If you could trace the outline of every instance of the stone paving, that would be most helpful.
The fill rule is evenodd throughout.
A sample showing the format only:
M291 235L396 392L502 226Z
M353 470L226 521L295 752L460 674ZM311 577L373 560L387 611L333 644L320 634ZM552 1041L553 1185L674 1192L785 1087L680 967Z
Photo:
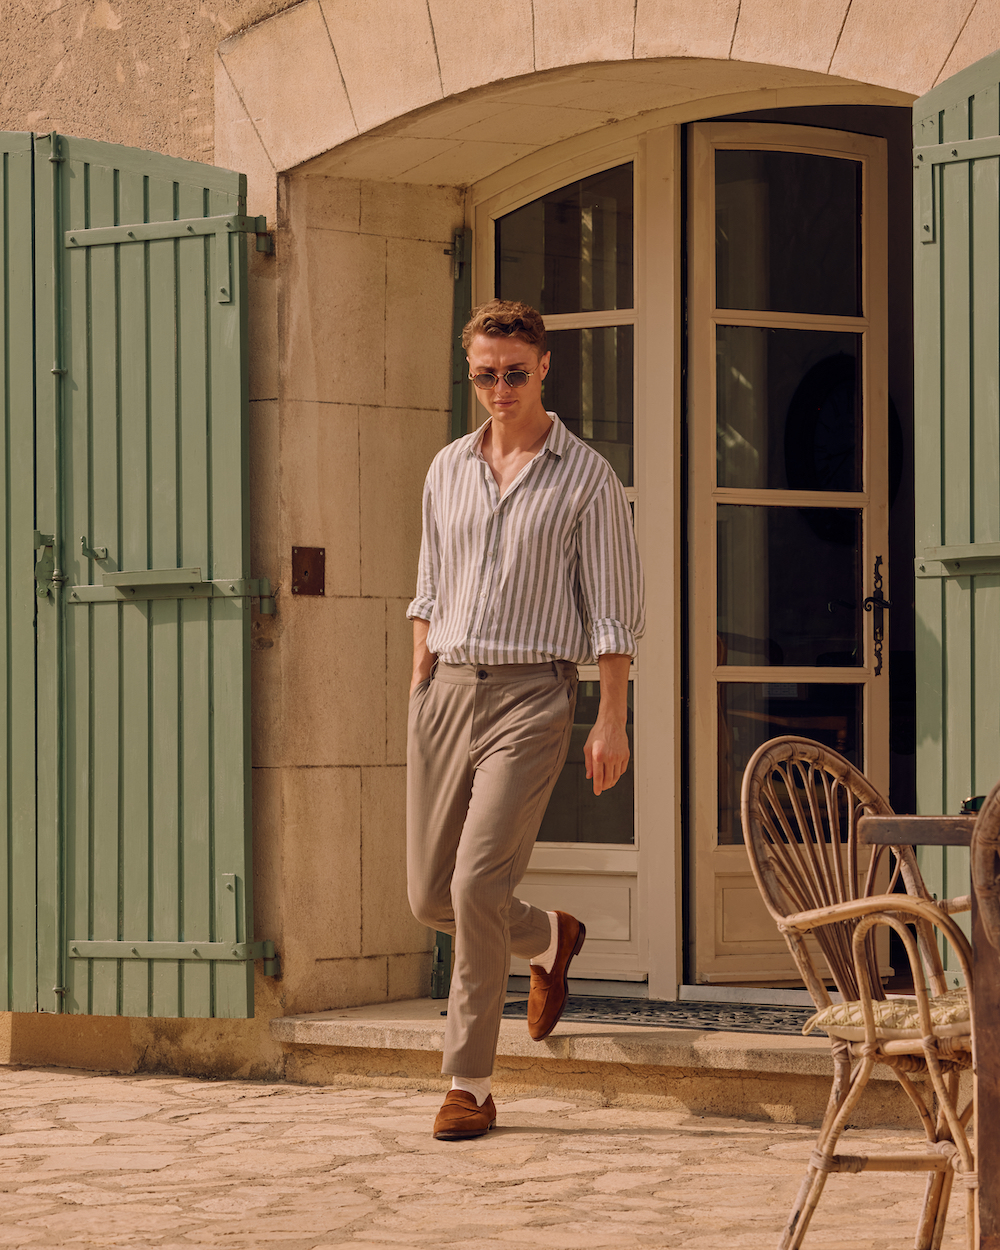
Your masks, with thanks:
M682 1248L686 1250L773 1249L802 1173L815 1131L806 1127L609 1106L578 1100L533 1098L499 1104L499 1128L484 1138L462 1143L434 1142L429 1129L441 1096L375 1088L353 1088L1 1068L0 1084L0 1246L226 1247L235 1250L356 1250L360 1248L483 1250ZM911 1245L924 1180L914 1175L832 1176L807 1242L807 1250L903 1250ZM917 1145L915 1135L889 1130L851 1134L850 1141L896 1149ZM944 1247L960 1250L964 1226L960 1199L954 1203Z

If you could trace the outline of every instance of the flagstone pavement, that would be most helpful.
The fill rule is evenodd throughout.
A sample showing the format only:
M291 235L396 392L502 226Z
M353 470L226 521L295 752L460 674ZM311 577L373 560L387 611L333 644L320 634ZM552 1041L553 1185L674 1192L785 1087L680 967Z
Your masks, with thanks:
M0 1247L222 1247L240 1250L355 1250L359 1248L488 1250L677 1248L683 1250L773 1249L804 1169L815 1131L806 1127L538 1097L500 1103L498 1129L481 1139L460 1143L434 1142L429 1129L441 1095L374 1088L343 1088L160 1076L118 1076L49 1069L0 1068ZM885 1174L832 1177L807 1241L807 1250L901 1250L911 1246L923 1185L921 1176ZM849 1138L895 1150L918 1144L913 1133L868 1131ZM944 1245L949 1250L963 1246L962 1201L955 1200Z

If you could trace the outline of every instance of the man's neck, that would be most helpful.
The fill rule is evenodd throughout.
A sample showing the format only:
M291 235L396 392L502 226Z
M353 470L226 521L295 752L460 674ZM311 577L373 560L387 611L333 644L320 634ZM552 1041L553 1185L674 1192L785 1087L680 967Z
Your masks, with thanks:
M535 411L514 421L502 421L493 416L484 434L482 447L484 454L490 453L498 459L504 461L514 457L538 451L552 428L552 420L541 406Z

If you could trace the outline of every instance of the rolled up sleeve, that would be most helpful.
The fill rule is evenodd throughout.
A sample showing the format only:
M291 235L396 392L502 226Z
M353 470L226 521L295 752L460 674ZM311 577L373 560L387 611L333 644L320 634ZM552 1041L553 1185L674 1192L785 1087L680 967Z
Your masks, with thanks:
M417 577L416 595L407 607L406 614L407 619L431 620L437 597L440 563L440 549L439 538L434 516L433 494L430 472L424 486L422 508L422 532Z
M638 639L645 630L644 580L634 533L631 510L618 478L609 478L581 517L579 528L580 585L594 655L625 654L636 657Z

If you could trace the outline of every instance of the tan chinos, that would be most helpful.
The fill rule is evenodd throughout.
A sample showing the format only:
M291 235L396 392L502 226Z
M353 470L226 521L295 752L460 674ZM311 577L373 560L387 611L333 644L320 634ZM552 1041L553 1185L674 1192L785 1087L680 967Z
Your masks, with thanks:
M437 663L431 677L412 692L409 709L407 767L407 862L409 901L415 917L428 927L455 935L455 963L448 1006L442 1073L475 1079L492 1073L511 953L530 959L544 951L551 941L548 913L513 896L524 873L550 796L567 755L575 708L577 680L576 664L553 661L541 664L470 665Z

